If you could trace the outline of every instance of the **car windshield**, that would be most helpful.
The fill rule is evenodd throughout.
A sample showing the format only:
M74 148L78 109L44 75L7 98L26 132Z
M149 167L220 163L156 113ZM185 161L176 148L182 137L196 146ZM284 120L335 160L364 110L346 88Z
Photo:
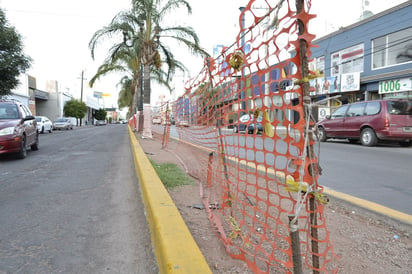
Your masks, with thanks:
M387 105L388 113L394 115L412 115L412 101L387 101Z
M41 122L41 118L40 117L36 117L35 119L37 122Z
M67 122L67 119L57 119L56 122Z
M248 121L253 122L254 120L254 115L252 114L244 114L246 115L242 115L239 119L240 122L245 123L250 122ZM257 122L261 123L263 119L262 115L259 115L257 119Z
M17 107L16 105L7 104L5 105L0 105L0 119L18 119L19 117Z

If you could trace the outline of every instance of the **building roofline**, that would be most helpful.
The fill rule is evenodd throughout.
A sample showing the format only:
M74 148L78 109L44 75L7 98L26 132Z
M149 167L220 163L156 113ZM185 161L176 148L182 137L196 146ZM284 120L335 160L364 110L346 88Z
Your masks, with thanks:
M319 42L330 38L337 35L338 34L342 33L354 28L372 21L384 16L406 7L412 5L412 0L410 0L403 3L386 10L383 11L365 19L352 24L345 27L342 27L338 30L333 32L314 40L313 43L315 44Z

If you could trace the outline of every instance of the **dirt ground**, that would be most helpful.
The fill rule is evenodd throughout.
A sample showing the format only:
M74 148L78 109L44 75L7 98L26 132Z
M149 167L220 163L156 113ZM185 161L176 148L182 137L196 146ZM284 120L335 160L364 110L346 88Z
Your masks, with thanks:
M411 237L412 227L408 225L399 223L386 217L382 216L330 197L332 201L326 206L325 213L328 230L334 246L335 253L340 257L338 273L398 273L403 274L412 273L412 241ZM179 187L169 191L172 198L206 259L213 273L252 273L247 267L245 262L233 259L227 254L223 244L218 238L208 219L206 211L192 206L201 203L199 182L194 179L194 184ZM178 153L172 148L177 146L169 141L168 147L172 149L162 149L162 140L160 135L154 133L153 139L142 139L137 135L140 144L148 157L158 163L177 163L183 170L187 170L187 166L194 163L184 163L179 155L187 153L194 153L185 145L179 144Z

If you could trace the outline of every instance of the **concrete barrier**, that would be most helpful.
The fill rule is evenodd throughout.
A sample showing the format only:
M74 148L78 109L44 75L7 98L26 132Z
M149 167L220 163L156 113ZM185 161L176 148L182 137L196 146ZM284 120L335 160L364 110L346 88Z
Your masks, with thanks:
M154 249L157 260L160 273L212 273L204 257L192 236L184 221L170 196L144 152L137 140L135 135L130 126L128 128L130 137L136 172L140 182L140 186L145 206L147 219L149 224Z

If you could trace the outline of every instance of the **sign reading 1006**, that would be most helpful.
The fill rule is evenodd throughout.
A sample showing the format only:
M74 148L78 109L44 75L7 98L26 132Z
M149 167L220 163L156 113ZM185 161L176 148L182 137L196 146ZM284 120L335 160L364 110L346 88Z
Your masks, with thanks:
M379 94L390 93L397 92L408 91L412 90L412 78L404 78L402 79L397 79L384 81L380 81L379 84Z

